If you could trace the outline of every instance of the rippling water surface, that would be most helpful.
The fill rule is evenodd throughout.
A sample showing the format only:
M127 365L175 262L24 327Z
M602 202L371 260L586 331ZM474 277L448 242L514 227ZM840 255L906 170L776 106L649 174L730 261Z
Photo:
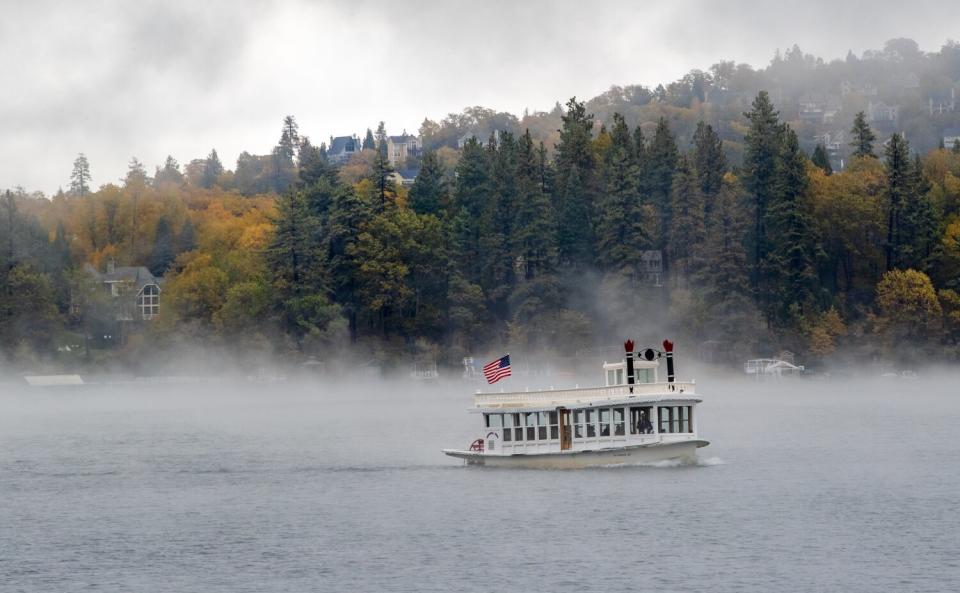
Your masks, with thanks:
M478 417L463 413L471 399L463 384L338 386L326 385L101 387L59 391L6 391L0 395L0 591L264 592L269 591L659 591L766 592L779 591L908 592L960 590L960 393L954 381L816 382L769 384L700 381L705 401L699 408L702 436L711 441L696 465L545 471L468 468L439 454L442 447L465 446L478 432Z

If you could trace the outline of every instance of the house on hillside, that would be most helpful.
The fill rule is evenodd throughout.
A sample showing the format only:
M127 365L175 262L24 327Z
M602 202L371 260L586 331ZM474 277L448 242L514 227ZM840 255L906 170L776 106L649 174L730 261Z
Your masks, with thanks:
M949 90L945 90L932 92L928 98L928 105L929 115L951 113L956 110L956 88L952 86Z
M485 138L476 130L472 130L460 137L457 141L457 148L462 150L467 142L472 138L476 138L482 145L487 141L489 137ZM499 130L495 130L491 133L495 142L499 142L499 137L500 133Z
M348 161L354 155L360 152L362 147L362 141L356 136L341 136L339 137L331 137L329 147L327 151L328 160L334 164L342 164Z
M943 141L944 147L951 150L956 142L960 141L960 127L953 127L944 129L943 134Z
M866 115L869 122L874 124L883 123L894 124L897 122L899 113L899 105L889 105L882 102L870 102L869 101Z
M405 132L399 136L387 136L387 155L391 166L396 167L404 165L410 156L419 156L421 151L422 145L420 140L417 136L409 135Z
M648 286L659 287L663 286L662 277L663 268L662 261L662 252L659 250L646 250L641 253L641 278L643 283Z
M101 290L110 297L110 302L115 312L115 321L148 321L157 317L160 311L161 279L156 277L145 266L116 266L112 260L107 263L105 274L100 272L88 264L84 268L97 281Z

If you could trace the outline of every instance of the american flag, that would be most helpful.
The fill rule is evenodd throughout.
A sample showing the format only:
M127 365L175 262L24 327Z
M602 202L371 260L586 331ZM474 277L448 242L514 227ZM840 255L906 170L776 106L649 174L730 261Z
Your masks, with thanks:
M511 376L511 364L509 354L502 357L489 363L483 367L483 373L489 385L492 384L505 377Z

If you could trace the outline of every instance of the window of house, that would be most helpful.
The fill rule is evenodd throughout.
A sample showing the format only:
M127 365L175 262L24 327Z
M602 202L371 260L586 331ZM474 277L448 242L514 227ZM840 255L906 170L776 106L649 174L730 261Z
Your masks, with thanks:
M142 318L145 319L151 319L159 314L159 288L153 284L148 284L143 287L137 297L137 305Z

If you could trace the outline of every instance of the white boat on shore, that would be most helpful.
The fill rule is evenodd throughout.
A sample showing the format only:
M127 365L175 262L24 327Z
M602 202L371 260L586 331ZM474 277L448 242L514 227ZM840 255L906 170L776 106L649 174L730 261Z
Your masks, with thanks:
M698 415L693 410L702 401L695 394L695 382L674 382L672 344L664 340L663 351L647 348L635 354L633 341L625 342L625 360L603 365L605 381L603 387L497 393L476 393L472 412L482 415L483 437L476 439L466 450L444 449L446 455L462 459L468 464L501 467L552 468L579 468L597 466L645 464L667 460L694 460L696 449L709 444L698 437ZM667 382L658 381L659 362L664 357L667 362Z

